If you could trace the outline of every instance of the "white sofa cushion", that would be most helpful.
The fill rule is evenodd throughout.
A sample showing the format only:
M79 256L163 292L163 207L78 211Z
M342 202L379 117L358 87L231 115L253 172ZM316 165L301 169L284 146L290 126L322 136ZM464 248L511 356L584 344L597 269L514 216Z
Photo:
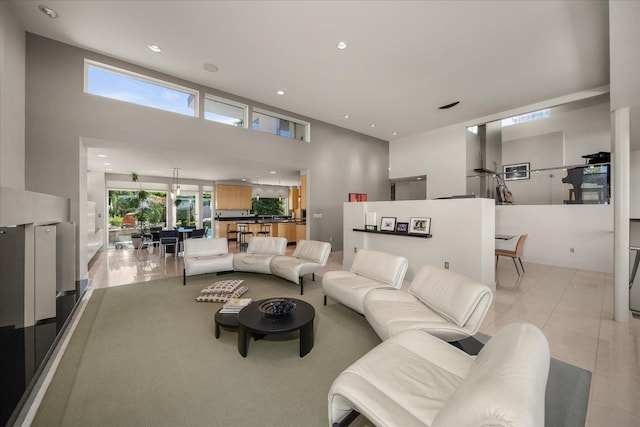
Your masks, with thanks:
M410 284L409 291L435 312L461 327L466 324L481 299L485 296L488 289L485 285L478 283L467 277L448 270L443 270L430 265L427 265L420 269Z
M371 290L390 286L378 281L346 271L330 271L325 273L322 279L322 287L325 295L356 311L361 314L364 314L364 299L367 293Z
M350 269L351 272L399 289L402 285L403 281L408 265L407 259L403 257L383 252L364 249L360 249L357 253Z
M189 239L185 240L184 266L185 276L233 270L233 254L228 253L227 238L201 238L199 239Z
M383 341L407 329L421 329L447 341L455 341L471 336L477 332L492 302L493 295L488 287L449 271L436 269L429 266L425 266L420 269L411 283L409 290L417 289L422 298L432 298L425 301L413 293L391 289L374 289L366 294L364 302L364 314L368 322ZM446 286L447 277L451 277L452 288L458 290L454 296ZM453 309L449 309L446 304L450 299ZM466 323L460 324L455 320L466 319ZM428 289L428 285L433 285L435 290ZM436 277L431 281L431 273ZM456 301L459 299L469 301Z
M541 330L529 323L512 323L498 332L479 353L464 380L436 417L433 423L434 427L462 426L466 425L507 426L521 426L525 427L544 426L545 420L545 393L550 361L550 353L548 343Z
M310 261L325 266L331 251L331 245L327 242L307 240L300 240L297 244L292 256L301 259Z
M500 330L481 351L476 359L444 341L418 330L408 330L382 343L353 364L337 377L328 393L329 424L342 420L353 408L377 426L429 426L440 427L463 426L518 426L531 427L544 425L544 399L550 359L548 343L540 330L531 324L515 323Z
M252 237L249 241L246 253L251 254L261 254L284 255L287 245L287 239L283 237L261 237Z
M184 241L185 249L185 257L194 257L227 254L228 252L228 243L226 238L202 238L200 239L187 239Z
M241 271L268 274L272 274L270 266L272 258L277 255L284 255L287 244L287 239L280 237L252 237L248 243L247 252L235 254L233 260L233 269L237 271Z
M427 307L414 296L403 290L387 289L374 289L366 295L364 303L364 315L370 325L383 341L408 329L420 329L428 332L446 341L455 341L469 336L471 333L444 318Z
M322 284L324 294L347 306L361 314L364 314L364 298L369 291L380 288L401 288L408 264L406 258L383 252L361 249L355 257L350 271L330 271L324 274Z
M302 284L301 279L304 275L317 272L325 266L329 255L331 251L331 245L326 242L304 240L300 240L297 244L294 252L292 256L275 256L271 261L271 268L272 274L292 282Z

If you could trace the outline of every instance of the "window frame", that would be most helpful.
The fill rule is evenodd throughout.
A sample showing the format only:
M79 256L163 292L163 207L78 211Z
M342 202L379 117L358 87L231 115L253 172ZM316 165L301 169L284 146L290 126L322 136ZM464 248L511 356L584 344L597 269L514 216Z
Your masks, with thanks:
M210 120L205 117L207 111L206 108L206 100L208 99L214 101L231 105L243 109L243 126L240 128L248 128L249 122L249 105L245 104L224 98L204 92L204 96L203 111L202 118L207 121L211 122L220 123L214 120ZM225 124L224 122L220 124ZM239 127L238 125L234 127Z
M272 117L279 119L287 120L287 121L301 125L305 127L305 133L303 141L298 139L288 137L284 137L280 135L270 133L270 134L292 140L302 142L311 143L310 135L311 137L310 129L311 125L310 122L295 118L291 117L271 111L259 108L252 108L251 115L251 123L253 123L253 114L254 112ZM257 130L259 132L263 132L261 131Z
M189 117L200 118L199 100L200 94L198 90L176 84L135 72L124 69L85 58L84 61L84 77L83 92L89 95L98 96L116 101L123 102L130 104L148 108L152 108L163 111ZM173 90L185 93L194 97L194 113L192 116L164 109L146 105L134 103L117 99L94 94L89 92L89 67L97 68L108 72L135 79L147 83Z

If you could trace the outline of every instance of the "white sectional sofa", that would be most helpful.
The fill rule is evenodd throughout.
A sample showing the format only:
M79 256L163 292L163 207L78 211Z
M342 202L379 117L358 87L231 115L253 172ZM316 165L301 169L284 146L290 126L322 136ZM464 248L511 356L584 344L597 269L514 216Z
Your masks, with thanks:
M249 240L246 252L238 253L233 256L233 270L238 271L261 273L267 274L271 274L271 260L276 256L284 256L287 245L287 239L282 237L254 237Z
M401 426L405 427L498 426L543 427L545 420L545 392L550 362L549 345L544 335L536 326L526 323L513 323L500 330L475 357L423 331L413 329L405 331L383 342L346 369L334 380L328 395L328 413L330 425L345 425L359 413L363 415L376 426Z
M366 294L364 302L364 312L366 319L383 341L407 329L420 329L449 342L456 341L474 335L478 330L493 300L493 295L489 287L457 273L427 265L419 270L409 286L408 292L398 290L374 289Z
M298 242L295 250L291 256L284 255L287 244L286 238L272 237L254 237L249 242L249 246L246 253L233 254L228 252L228 243L226 238L186 239L185 246L183 280L183 285L186 285L186 277L199 274L230 271L234 270L269 274L273 274L300 285L302 295L303 293L303 275L315 273L325 266L331 250L331 245L327 242L303 240Z
M324 295L324 305L327 305L327 296L364 315L364 300L367 293L372 290L381 288L392 289L397 289L401 287L408 267L408 260L403 257L379 251L360 249L356 255L349 271L330 271L324 274L322 284Z

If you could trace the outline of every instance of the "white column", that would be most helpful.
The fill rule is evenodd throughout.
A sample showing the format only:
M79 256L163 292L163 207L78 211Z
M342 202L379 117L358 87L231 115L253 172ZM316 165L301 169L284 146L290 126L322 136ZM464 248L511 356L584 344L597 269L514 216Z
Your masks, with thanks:
M613 154L613 177L614 233L614 320L621 322L628 322L630 317L629 304L629 279L630 275L629 260L629 220L630 192L630 112L629 108L621 108L614 111L614 135L612 148Z

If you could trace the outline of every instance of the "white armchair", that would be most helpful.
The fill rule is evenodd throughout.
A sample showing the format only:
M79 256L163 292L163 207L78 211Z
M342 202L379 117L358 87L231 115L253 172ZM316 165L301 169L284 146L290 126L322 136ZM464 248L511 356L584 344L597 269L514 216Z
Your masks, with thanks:
M322 285L324 296L324 305L326 305L328 296L363 315L364 313L364 300L367 293L372 290L381 288L392 289L401 287L408 267L408 262L406 258L388 253L364 249L360 249L356 255L349 271L329 271L323 276Z
M475 357L423 331L407 330L380 344L345 370L334 380L328 395L328 413L330 425L345 425L360 413L376 426L431 427L472 426L503 426L542 427L545 421L545 394L550 362L548 342L540 329L529 323L512 323L499 331Z
M287 243L287 239L282 237L254 237L249 240L246 252L238 253L233 256L233 269L236 271L241 271L258 273L271 274L270 262L276 256L281 256L285 254Z
M300 294L303 295L303 276L311 273L314 281L315 279L315 273L325 266L331 251L331 245L326 242L306 240L300 240L297 244L294 253L290 256L276 256L271 261L271 273L294 283L299 283L300 287Z
M233 271L233 254L228 252L228 243L226 238L201 238L199 239L185 239L183 281L183 285L186 285L186 276L216 272Z
M364 302L364 312L366 319L383 341L407 329L420 329L449 342L459 340L474 335L478 330L492 302L493 295L489 287L457 273L427 265L420 269L410 284L408 292L398 290L374 289L366 294Z

